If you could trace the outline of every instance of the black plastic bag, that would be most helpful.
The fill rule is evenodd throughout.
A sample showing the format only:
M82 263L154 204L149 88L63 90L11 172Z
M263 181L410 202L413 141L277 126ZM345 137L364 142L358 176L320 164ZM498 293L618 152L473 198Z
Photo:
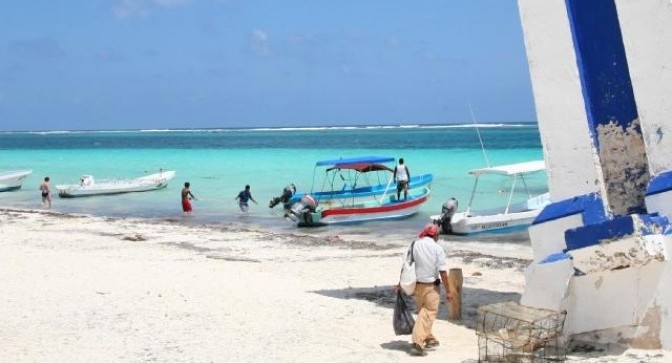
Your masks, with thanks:
M393 322L394 330L396 335L408 335L412 333L415 323L414 319L411 312L409 311L400 290L397 294L394 311Z

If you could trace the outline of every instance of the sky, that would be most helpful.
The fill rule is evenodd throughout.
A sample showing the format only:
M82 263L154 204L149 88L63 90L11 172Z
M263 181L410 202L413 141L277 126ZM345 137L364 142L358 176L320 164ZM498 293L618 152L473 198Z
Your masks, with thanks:
M0 2L0 130L84 130L269 127L438 124L474 122L468 108L470 104L477 122L516 122L536 120L518 8L515 0L102 0L27 0Z

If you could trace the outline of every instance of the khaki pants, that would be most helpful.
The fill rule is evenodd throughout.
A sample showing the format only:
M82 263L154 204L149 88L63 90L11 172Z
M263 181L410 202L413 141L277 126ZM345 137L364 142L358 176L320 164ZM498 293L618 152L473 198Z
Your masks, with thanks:
M416 300L417 310L418 315L412 334L412 338L413 342L423 347L425 346L427 341L436 340L432 333L432 326L436 318L440 301L440 289L438 285L422 283L417 283L414 295Z

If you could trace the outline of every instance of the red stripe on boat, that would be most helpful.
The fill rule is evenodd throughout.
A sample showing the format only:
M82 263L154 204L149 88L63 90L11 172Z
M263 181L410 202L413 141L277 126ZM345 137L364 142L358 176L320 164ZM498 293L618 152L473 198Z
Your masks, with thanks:
M402 210L407 209L415 206L421 204L427 200L427 196L423 196L422 198L416 199L410 201L392 204L385 206L376 207L370 208L347 208L331 209L325 210L322 214L322 218L333 215L360 214L366 214Z

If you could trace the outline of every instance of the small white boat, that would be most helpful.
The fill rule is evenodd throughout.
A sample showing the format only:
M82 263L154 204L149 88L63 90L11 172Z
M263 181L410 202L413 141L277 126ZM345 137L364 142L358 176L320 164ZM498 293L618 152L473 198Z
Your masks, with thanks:
M22 186L23 181L32 173L32 170L18 170L14 171L0 172L0 192L4 191L8 191L18 189Z
M134 192L141 192L155 190L165 188L170 180L174 177L176 171L163 171L153 174L133 179L117 179L96 181L92 175L85 175L81 177L79 184L61 185L56 186L60 197L77 197L114 194Z
M550 203L550 194L546 193L534 196L529 192L525 177L545 170L544 160L540 160L471 170L469 173L475 176L475 180L467 210L462 213L452 209L453 205L457 209L456 201L451 205L447 202L444 206L442 214L431 216L432 221L441 226L443 231L448 234L467 235L486 232L491 233L506 233L524 230L530 225L545 206ZM512 178L507 204L500 208L476 211L471 210L480 177L498 175ZM513 198L516 191L518 181L521 181L528 197L526 201L518 203L512 203Z

